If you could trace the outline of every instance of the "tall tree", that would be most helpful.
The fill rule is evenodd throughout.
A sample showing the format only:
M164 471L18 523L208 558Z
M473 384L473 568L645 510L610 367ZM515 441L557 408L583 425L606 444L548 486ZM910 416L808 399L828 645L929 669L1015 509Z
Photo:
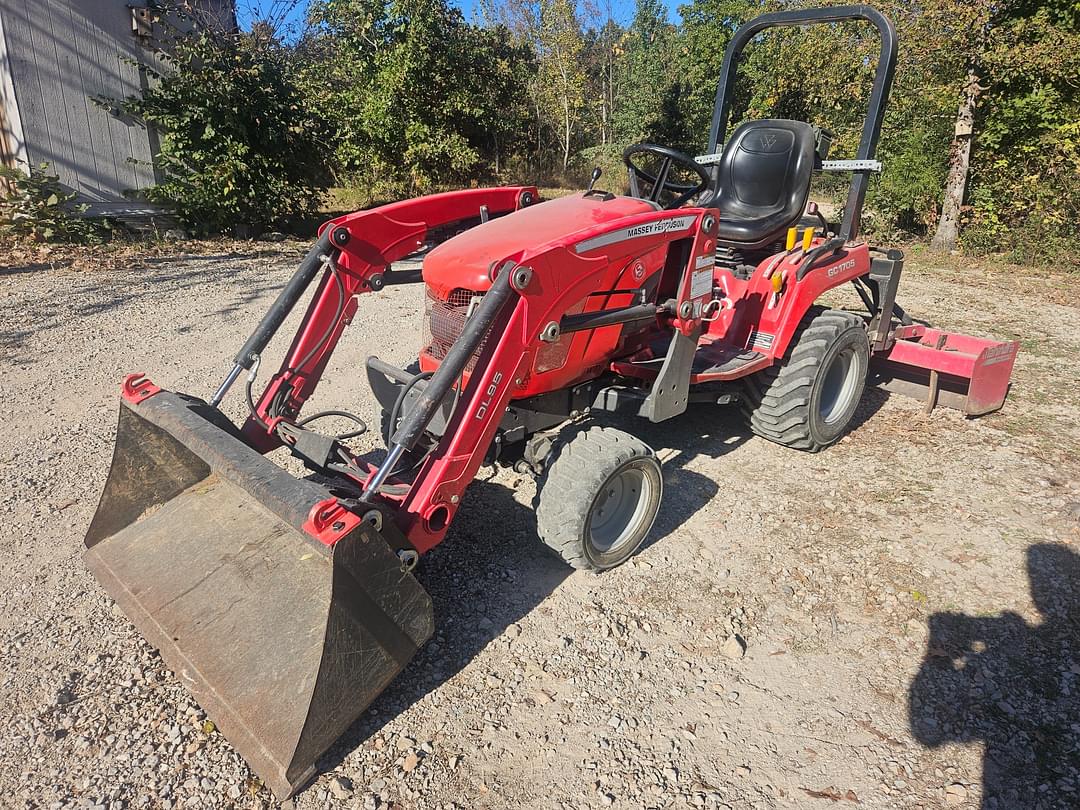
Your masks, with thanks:
M540 0L538 40L538 109L551 120L555 121L562 153L562 171L566 171L569 165L574 136L585 105L585 76L582 61L584 45L581 29L572 0Z
M622 71L625 40L625 30L615 20L615 6L611 0L588 1L583 4L587 17L585 37L586 45L583 57L585 66L587 106L592 114L592 129L598 146L604 147L612 140L613 120L616 103L616 70Z
M979 82L984 53L996 27L1000 9L1005 7L990 0L981 0L967 4L958 4L949 0L931 0L920 21L922 27L935 26L940 44L946 48L945 57L937 62L938 72L951 84L958 99L952 138L948 151L948 169L942 195L941 211L931 246L937 250L950 251L956 248L959 236L960 220L968 178L977 104L981 90Z
M652 140L659 129L664 111L663 101L675 80L675 66L671 53L676 31L667 18L667 9L661 0L636 0L634 17L625 37L623 67L615 90L619 103L614 116L615 141L623 144L643 140Z
M965 84L961 90L952 141L949 150L949 169L944 186L940 217L930 247L939 251L947 252L956 248L959 238L960 219L969 172L976 108L982 88L974 64L969 64Z

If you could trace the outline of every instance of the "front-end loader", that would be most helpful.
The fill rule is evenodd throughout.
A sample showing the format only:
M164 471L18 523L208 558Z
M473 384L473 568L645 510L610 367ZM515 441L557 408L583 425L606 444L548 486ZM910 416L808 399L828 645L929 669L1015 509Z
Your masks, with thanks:
M663 502L663 469L646 441L606 422L611 413L637 415L641 427L677 417L692 403L737 405L757 435L792 448L815 452L837 441L849 426L868 379L977 415L1002 407L1018 345L935 330L912 320L895 301L903 254L871 246L859 236L860 216L896 59L896 34L884 16L863 5L767 14L739 28L726 53L707 154L695 159L664 146L637 143L626 150L630 194L595 189L545 202L531 186L465 190L390 204L331 220L237 355L232 369L209 401L164 390L139 373L124 381L113 465L86 540L86 564L259 776L280 797L290 796L312 777L317 759L395 677L433 632L432 602L411 572L419 557L443 540L477 471L485 463L507 464L538 478L537 521L540 538L571 566L599 571L621 564L642 545ZM806 122L775 119L745 122L727 137L729 100L742 47L768 27L834 22L860 18L876 27L882 43L862 137L854 160L828 160L829 133ZM361 297L398 283L423 285L426 302L418 365L404 370L371 356L364 370L378 402L387 452L370 464L348 444L367 425L346 410L301 415ZM852 179L841 223L829 223L808 200L815 171L848 171ZM261 391L254 388L268 342L313 285L310 302L284 360ZM241 381L250 416L238 427L217 405ZM823 293L853 285L865 313L822 306ZM314 473L298 479L265 457L283 446ZM315 429L328 414L354 421L353 430L330 436ZM422 271L394 268L394 263L420 252Z

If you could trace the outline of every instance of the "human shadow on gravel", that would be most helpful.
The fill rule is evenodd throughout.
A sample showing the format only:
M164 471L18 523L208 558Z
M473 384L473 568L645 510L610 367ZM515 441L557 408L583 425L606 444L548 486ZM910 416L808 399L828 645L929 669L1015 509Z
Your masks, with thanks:
M916 740L934 748L949 743L983 742L982 808L990 810L1080 807L1080 555L1061 544L1036 544L1027 549L1027 568L1033 601L1043 621L1029 626L1022 617L1009 611L993 618L941 612L930 616L927 654L909 692L910 725Z

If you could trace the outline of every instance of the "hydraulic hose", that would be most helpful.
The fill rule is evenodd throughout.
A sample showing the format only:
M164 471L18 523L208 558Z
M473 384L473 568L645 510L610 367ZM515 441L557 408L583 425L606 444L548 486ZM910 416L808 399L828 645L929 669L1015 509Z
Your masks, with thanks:
M411 450L424 432L444 397L458 379L507 302L515 294L510 282L512 265L506 264L466 324L463 331L427 384L420 392L415 405L392 436L392 444L401 446L406 450Z

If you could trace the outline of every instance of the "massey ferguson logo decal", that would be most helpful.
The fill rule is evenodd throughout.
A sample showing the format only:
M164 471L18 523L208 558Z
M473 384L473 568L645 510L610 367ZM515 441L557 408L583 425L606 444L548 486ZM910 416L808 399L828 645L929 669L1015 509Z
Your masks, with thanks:
M679 219L669 219L648 223L638 226L632 227L627 229L627 237L632 238L663 233L670 231L676 231L685 229L689 224L682 224L683 220Z
M575 252L579 254L604 246L615 244L631 239L668 233L688 230L697 218L693 216L684 216L652 221L606 233L580 242L574 247Z
M841 263L831 268L827 272L827 276L831 278L847 270L855 268L856 262L853 258L849 260Z
M767 133L761 135L761 143L764 148L768 149L772 147L776 143L777 139L776 135L772 133Z
M497 393L499 385L503 378L502 372L496 372L493 376L491 381L484 392L484 399L476 411L475 418L479 420L484 418Z

